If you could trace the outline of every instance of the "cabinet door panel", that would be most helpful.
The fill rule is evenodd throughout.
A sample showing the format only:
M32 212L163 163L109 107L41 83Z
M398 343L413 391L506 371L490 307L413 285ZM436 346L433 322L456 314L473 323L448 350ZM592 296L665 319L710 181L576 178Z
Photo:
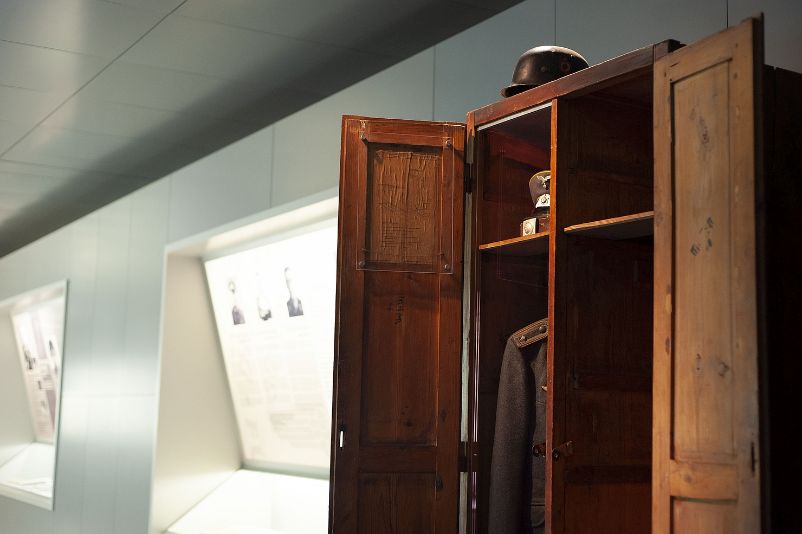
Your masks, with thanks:
M756 129L759 102L756 96L762 66L760 21L750 20L671 54L655 62L654 131L655 135L655 287L653 483L653 533L703 533L758 532L760 521L758 456L757 339L757 297L755 271L755 190L758 156Z
M457 527L462 298L464 125L347 117L343 118L338 263L338 279L331 493L331 531L335 533L453 533Z

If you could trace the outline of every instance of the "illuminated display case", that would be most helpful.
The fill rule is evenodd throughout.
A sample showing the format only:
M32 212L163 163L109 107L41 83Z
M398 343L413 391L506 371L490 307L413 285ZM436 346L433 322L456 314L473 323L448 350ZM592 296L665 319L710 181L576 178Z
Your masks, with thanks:
M62 281L7 299L0 303L0 416L0 494L52 510L62 375L64 331L67 291L67 281Z
M303 534L326 531L327 514L336 256L336 191L329 192L269 211L170 245L166 249L159 413L151 512L151 532L178 534L218 533Z
M238 427L244 463L247 467L328 477L336 262L336 228L334 219L298 229L292 233L273 236L267 242L250 249L206 260L205 269Z

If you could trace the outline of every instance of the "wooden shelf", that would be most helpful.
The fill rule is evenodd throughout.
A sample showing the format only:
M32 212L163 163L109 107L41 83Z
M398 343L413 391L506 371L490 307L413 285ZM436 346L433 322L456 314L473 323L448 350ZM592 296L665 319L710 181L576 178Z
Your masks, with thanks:
M654 211L649 211L640 213L595 221L569 226L564 229L565 233L605 239L618 240L638 238L653 235L653 227Z
M532 256L548 253L549 232L541 232L535 234L479 245L480 252L516 256Z

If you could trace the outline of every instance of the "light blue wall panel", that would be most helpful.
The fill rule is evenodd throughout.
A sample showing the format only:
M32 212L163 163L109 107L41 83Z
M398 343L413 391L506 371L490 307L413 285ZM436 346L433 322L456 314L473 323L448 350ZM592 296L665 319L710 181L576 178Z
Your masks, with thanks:
M62 400L59 444L57 454L57 473L55 482L54 521L54 534L82 534L82 526L85 468L87 462L86 449L86 441L89 413L89 399L86 395L62 393Z
M591 65L641 47L671 38L689 43L727 27L727 0L617 0L613 2L600 2L596 0L557 0L557 43L581 52Z
M42 238L40 246L35 248L29 247L23 249L22 256L18 260L24 267L24 279L27 290L35 289L58 281L66 278L65 267L70 255L69 238L69 229L63 228ZM44 249L48 252L43 254Z
M31 288L27 288L27 273L26 264L30 262L31 254L30 249L33 245L29 245L0 259L0 300L15 296Z
M93 334L95 317L94 297L97 280L97 258L98 254L99 218L98 214L94 213L70 225L69 243L71 252L65 275L68 279L68 288L64 359L63 394L81 395L90 390L92 359Z
M273 126L255 133L172 174L168 179L171 185L170 195L168 240L173 241L268 208L270 204L270 197Z
M94 301L94 318L92 326L92 352L87 393L113 396L117 394L126 371L123 367L123 343L126 319L126 281L129 271L129 241L131 229L131 197L128 196L105 207L98 211L98 251L96 259L96 271Z
M126 421L119 421L120 414L118 409L121 399L113 395L94 395L88 398L88 418L87 425L83 488L81 533L115 533L116 499L116 489L119 460L118 451L120 446L118 428Z
M25 264L17 259L24 249L20 249L5 257L0 260L0 301L11 297L21 292L20 287L24 285Z
M128 273L125 280L126 298L124 313L124 333L122 339L124 377L117 392L121 395L156 395L158 383L158 336L160 321L162 279L164 258L164 246L167 241L167 231L169 203L169 181L163 180L135 192L131 197L131 222L129 248Z
M552 44L554 40L554 2L541 0L528 0L490 19L435 46L435 119L440 120L464 122L469 111L501 99L500 90L509 84L518 58L525 51L537 45Z
M271 204L275 206L336 186L339 179L339 165L341 118L345 114L425 120L432 119L433 99L433 50L429 49L346 89L276 123L275 132L273 200Z
M729 0L729 24L734 25L747 17L763 12L765 17L765 59L768 64L802 73L802 1L798 0Z
M44 509L16 502L6 498L0 498L0 523L3 534L48 534L53 531L54 517L52 513Z
M117 411L118 425L116 434L117 446L117 477L114 489L115 534L145 534L148 529L152 464L152 455L157 415L157 401L155 396L131 396L120 398Z

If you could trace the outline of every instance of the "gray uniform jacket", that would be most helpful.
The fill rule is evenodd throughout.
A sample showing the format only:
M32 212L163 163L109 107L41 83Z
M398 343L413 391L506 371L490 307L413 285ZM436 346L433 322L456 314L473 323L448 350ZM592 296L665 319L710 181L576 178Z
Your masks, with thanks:
M491 462L489 516L488 531L493 534L530 534L543 532L545 520L545 457L533 457L532 446L545 442L546 390L547 318L524 327L509 338L504 352L500 376L496 414L495 433Z

